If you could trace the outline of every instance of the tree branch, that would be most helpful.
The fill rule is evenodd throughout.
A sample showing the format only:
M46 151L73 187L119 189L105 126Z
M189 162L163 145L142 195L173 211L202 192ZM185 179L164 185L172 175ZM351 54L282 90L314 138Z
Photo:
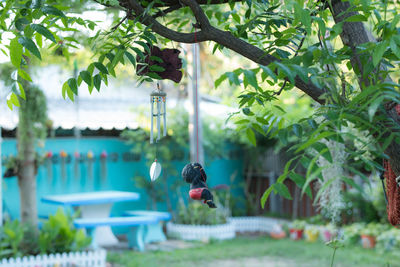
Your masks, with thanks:
M196 0L197 3L201 5L216 5L230 3L237 2L241 2L244 0ZM180 0L162 0L164 1L159 1L155 3L154 3L153 7L170 7L178 5L181 6ZM119 0L120 4L122 2L126 2L126 0Z
M201 31L195 33L182 33L174 31L162 25L152 17L144 13L144 8L135 0L128 0L129 9L133 10L143 24L150 27L153 31L162 36L171 40L184 43L191 43L207 41L213 41L240 54L256 63L266 66L274 62L279 62L279 59L278 59L259 48L233 36L230 32L217 29L210 24L199 3L203 1L187 0L180 0L191 8L197 20L201 25ZM295 78L295 86L319 103L324 105L325 101L322 96L326 92L311 82L307 83L297 76Z
M190 7L198 23L200 23L200 26L202 30L208 30L212 28L212 27L207 17L202 9L196 0L181 0L181 2Z

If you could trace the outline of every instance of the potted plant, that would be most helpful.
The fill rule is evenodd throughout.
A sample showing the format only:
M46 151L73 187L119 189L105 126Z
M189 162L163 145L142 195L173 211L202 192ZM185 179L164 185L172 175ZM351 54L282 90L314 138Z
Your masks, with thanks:
M304 232L306 241L311 242L316 242L318 239L319 234L320 230L318 226L314 225L306 225L305 230Z
M185 240L207 240L211 238L214 239L230 239L235 237L235 227L233 223L228 220L229 211L223 207L216 197L217 209L210 209L207 205L203 204L199 201L190 201L187 206L184 203L181 199L178 211L173 217L173 221L167 224L167 234L172 237Z
M277 223L272 228L271 233L270 231L270 236L274 239L282 239L286 237L286 233L284 229L284 225Z
M387 226L381 224L373 223L369 223L368 225L361 230L361 241L363 248L374 248L376 244L376 238L387 229Z
M290 238L293 240L298 240L302 239L303 233L305 226L305 221L301 220L294 220L291 225L289 230L290 234Z

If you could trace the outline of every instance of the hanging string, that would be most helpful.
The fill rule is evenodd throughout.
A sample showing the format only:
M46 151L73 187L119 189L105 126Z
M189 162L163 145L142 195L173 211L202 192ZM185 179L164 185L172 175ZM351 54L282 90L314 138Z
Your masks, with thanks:
M196 123L196 162L199 162L199 130L198 111L199 107L198 106L198 90L197 88L198 84L197 73L198 69L197 62L197 43L196 30L195 28L194 37L195 41L194 48L194 53L193 57L194 63L194 68L195 92L195 98L196 106L195 104L196 111L195 109Z

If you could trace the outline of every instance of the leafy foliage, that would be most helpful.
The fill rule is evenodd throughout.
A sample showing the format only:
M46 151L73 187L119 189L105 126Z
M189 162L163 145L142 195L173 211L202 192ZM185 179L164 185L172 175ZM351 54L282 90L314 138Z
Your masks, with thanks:
M60 208L55 215L51 215L47 221L43 222L42 228L38 231L29 225L23 224L17 220L11 221L7 221L0 230L0 258L22 257L22 256L42 254L59 253L75 251L79 251L87 248L92 240L88 237L87 237L82 229L78 230L73 227L73 217L64 214Z

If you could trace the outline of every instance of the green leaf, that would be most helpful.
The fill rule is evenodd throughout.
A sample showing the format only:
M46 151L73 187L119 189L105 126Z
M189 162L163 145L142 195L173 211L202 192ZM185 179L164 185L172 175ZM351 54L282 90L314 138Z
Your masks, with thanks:
M67 88L67 94L71 101L74 101L74 94L72 90L68 87Z
M394 39L391 39L390 42L390 47L393 53L395 54L398 59L400 59L400 50L396 43Z
M276 190L278 194L290 200L292 199L292 197L286 185L282 183L275 183L273 186L275 192Z
M164 72L165 70L165 68L161 66L155 65L151 65L149 68L150 71L159 72Z
M163 61L160 57L154 56L150 56L150 60L155 61L161 63L163 63Z
M136 47L131 47L132 50L138 55L139 55L140 58L143 62L145 58L145 57L142 51Z
M276 82L277 81L277 77L273 71L267 66L260 66L260 67L263 71L265 73L270 77Z
M41 8L42 12L46 14L54 15L62 17L65 17L64 13L58 9L53 6L45 6Z
M248 84L252 85L257 91L259 88L256 76L254 72L250 70L245 70L247 69L243 70L244 77L244 81L243 81L246 88L247 84Z
M34 55L40 59L41 61L41 55L39 50L34 42L30 39L26 37L20 37L18 40L19 43L28 50Z
M43 26L39 24L31 24L31 28L45 37L55 43L56 43L56 40L54 36L48 29Z
M12 105L19 107L20 107L20 103L17 95L13 92L11 93L7 96L7 104L10 108L9 101L12 104L10 109L12 110Z
M293 124L293 132L296 136L300 138L302 135L302 128L300 124Z
M223 81L227 79L227 76L224 74L222 75L216 80L214 84L215 86L216 89Z
M315 137L308 139L308 141L300 146L296 151L296 153L301 151L307 148L315 143L320 140L327 137L331 136L335 134L336 133L332 132L326 131L328 132L323 132L319 135Z
M102 63L98 62L95 62L93 63L98 70L102 73L105 74L109 74L108 70L107 69Z
M258 124L254 123L252 123L251 126L258 132L262 135L265 136L265 132L262 127Z
M32 80L28 73L26 72L22 69L18 69L18 74L22 79L32 82Z
M161 76L154 72L149 72L145 75L151 78L161 80L162 78Z
M264 193L261 198L260 203L261 201L261 207L264 209L265 204L269 196L273 189L273 185L271 185Z
M101 76L98 74L96 74L93 78L94 85L97 91L100 91L101 83Z
M69 87L76 96L78 93L78 89L77 80L75 78L71 78L67 80L68 84Z
M292 173L289 173L289 178L300 188L302 188L303 187L306 180L303 176L294 172L290 172ZM310 187L308 186L305 191L305 192L312 200L312 192Z
M383 100L384 102L385 96L380 96L373 101L368 108L369 121L372 122L376 112L381 104Z
M136 67L136 60L134 56L130 53L127 51L125 51L125 55L134 67L135 69Z
M246 133L248 139L255 147L256 145L256 139L255 134L251 128L247 128Z
M92 84L92 78L89 72L90 71L88 71L84 70L86 71L81 71L79 75L85 83L89 86Z
M293 73L287 66L283 64L278 62L274 62L283 73L289 80L292 83L294 83L294 79L295 77Z
M18 37L16 37L10 41L10 55L11 63L17 68L19 68L21 63L23 51L22 45L18 42Z
M66 94L69 87L68 88L68 83L67 81L65 82L64 83L62 87L62 95L65 100L66 98Z
M345 19L345 22L358 22L367 21L367 17L363 16L365 15L358 14L356 15L354 15L349 17Z
M387 42L385 41L384 41L377 44L372 55L373 62L373 66L376 67L382 58L384 53L386 50L387 46Z
M225 74L228 78L230 82L230 84L240 85L240 82L238 76L235 72L226 72Z
M22 31L24 30L25 26L29 24L30 22L25 18L20 18L15 21L15 26L17 30L21 32Z
M329 162L332 163L332 156L329 149L326 144L319 142L317 142L312 145L312 146L315 150Z

